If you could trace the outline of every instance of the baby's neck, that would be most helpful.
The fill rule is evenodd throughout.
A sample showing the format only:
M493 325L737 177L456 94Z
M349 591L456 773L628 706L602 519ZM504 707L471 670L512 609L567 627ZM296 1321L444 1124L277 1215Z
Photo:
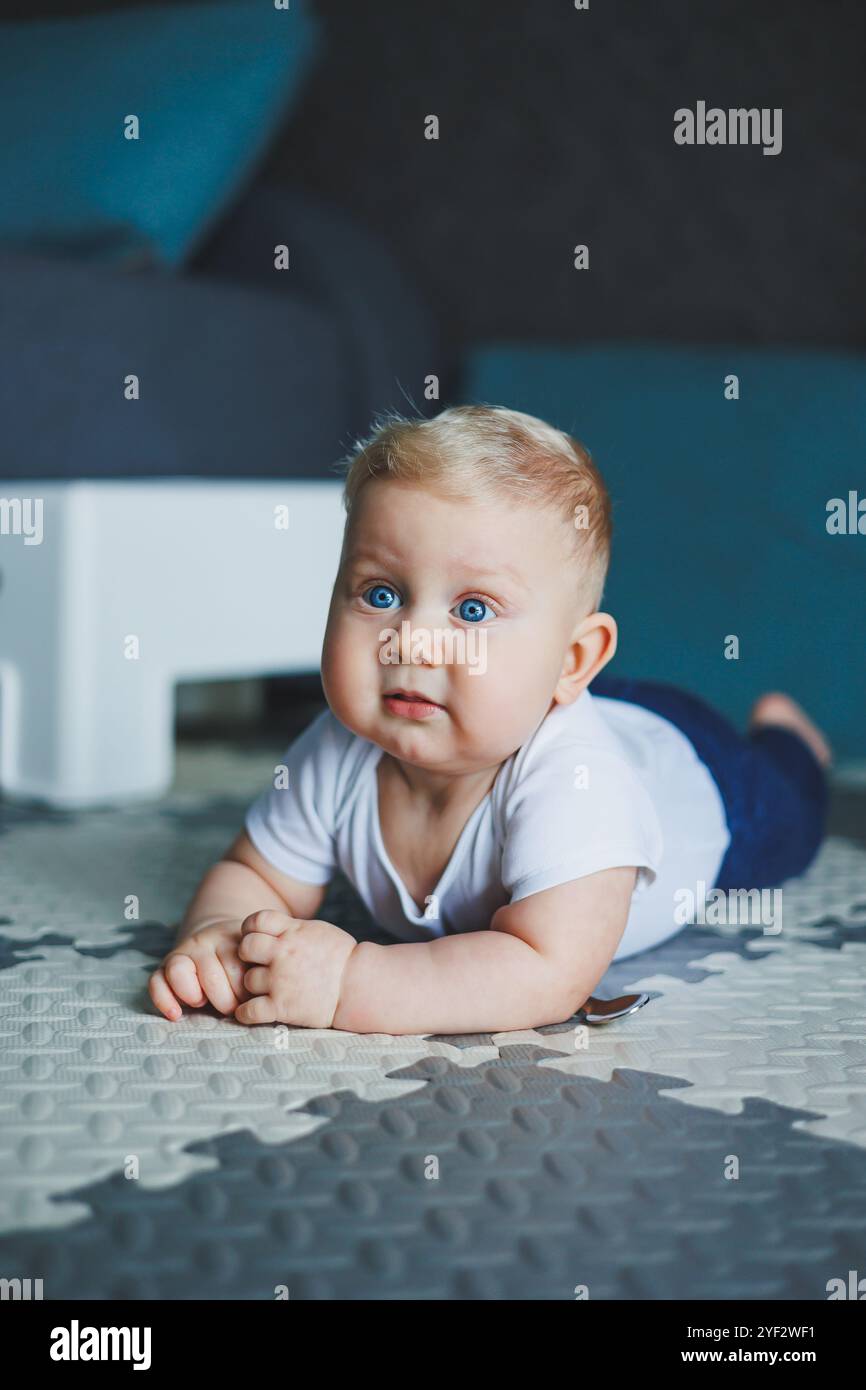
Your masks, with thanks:
M385 752L378 766L378 777L410 794L418 807L425 807L434 816L446 815L468 805L477 806L492 786L501 764L463 774L450 774L434 773L400 761Z

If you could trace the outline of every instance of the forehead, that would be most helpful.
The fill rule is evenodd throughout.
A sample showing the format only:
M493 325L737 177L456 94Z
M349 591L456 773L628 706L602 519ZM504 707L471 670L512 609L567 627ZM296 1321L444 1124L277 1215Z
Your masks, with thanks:
M526 582L554 564L561 567L562 557L554 539L561 545L564 520L548 508L534 506L521 499L490 495L475 499L449 497L402 481L375 479L363 486L355 502L346 535L345 563L376 560L415 570L428 565L435 569L458 568L462 571L507 576L517 583Z
M533 573L532 565L517 566L507 562L500 556L483 557L473 553L472 556L450 552L446 555L439 554L435 564L437 573L455 572L462 576L492 579L503 579L524 590L528 590ZM354 566L366 563L387 565L400 573L404 573L415 567L405 553L399 554L377 546L352 548L347 557L347 565Z

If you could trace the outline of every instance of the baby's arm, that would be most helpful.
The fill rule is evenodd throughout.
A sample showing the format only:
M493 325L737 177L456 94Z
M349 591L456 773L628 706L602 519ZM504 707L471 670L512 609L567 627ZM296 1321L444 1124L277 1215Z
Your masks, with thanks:
M610 962L626 927L636 876L635 867L617 867L588 875L506 905L494 914L489 929L438 938L433 941L382 946L369 942L358 943L347 962L332 1027L354 1032L413 1033L461 1033L531 1028L570 1018L591 994Z
M277 870L254 847L246 831L241 831L224 855L205 875L188 907L179 929L178 943L209 923L236 920L239 924L253 912L267 907L298 917L313 918L325 897L327 886L300 882Z
M262 909L272 909L298 917L314 917L324 898L328 885L313 885L295 880L275 869L254 847L246 832L242 830L221 860L212 866L202 879L180 925L175 946L149 980L149 993L154 1003L166 1017L175 1020L181 1016L181 1002L197 1008L209 1001L222 1013L233 1012L236 1004L250 997L243 985L243 975L248 966L238 958L242 922L252 913Z

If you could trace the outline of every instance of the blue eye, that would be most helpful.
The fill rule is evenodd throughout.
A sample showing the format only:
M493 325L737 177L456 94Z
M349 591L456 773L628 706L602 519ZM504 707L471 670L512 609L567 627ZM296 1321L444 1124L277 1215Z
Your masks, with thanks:
M461 602L458 609L460 617L465 621L476 624L482 621L485 615L484 610L488 610L495 617L493 610L483 601L477 598L469 598Z
M389 596L396 596L396 591L387 585L381 584L377 584L366 591L362 596L372 607L382 609L388 609L393 606L389 599Z
M361 596L368 605L381 611L387 611L399 606L400 600L396 590L386 584L376 584L367 589ZM457 612L462 620L476 625L482 622L487 615L495 617L495 613L489 605L479 598L474 597L463 600L458 607Z

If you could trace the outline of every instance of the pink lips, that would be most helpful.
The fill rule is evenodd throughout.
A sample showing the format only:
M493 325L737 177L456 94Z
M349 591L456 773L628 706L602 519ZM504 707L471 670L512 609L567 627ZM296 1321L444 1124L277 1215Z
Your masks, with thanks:
M443 707L432 701L420 692L407 690L401 688L390 691L383 696L384 703L389 712L398 716L411 719L422 719L430 717Z

